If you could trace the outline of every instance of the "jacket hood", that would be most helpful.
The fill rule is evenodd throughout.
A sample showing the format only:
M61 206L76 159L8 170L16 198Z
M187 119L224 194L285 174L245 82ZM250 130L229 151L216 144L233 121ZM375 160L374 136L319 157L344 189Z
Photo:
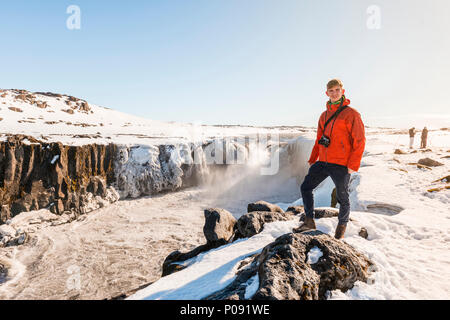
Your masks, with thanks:
M339 108L340 104L331 104L331 101L329 100L326 105L327 110L330 111L334 112ZM345 95L343 95L341 99L343 100L342 106L345 106L350 105L350 100L345 97Z

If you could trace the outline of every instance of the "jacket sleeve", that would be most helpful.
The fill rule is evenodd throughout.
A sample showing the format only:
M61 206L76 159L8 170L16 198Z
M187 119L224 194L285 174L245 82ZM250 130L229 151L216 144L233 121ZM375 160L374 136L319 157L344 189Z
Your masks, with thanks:
M321 121L322 115L319 119L318 125L317 134L316 140L313 148L309 159L308 162L311 165L316 162L316 161L319 156L319 146L318 142L322 136L323 132L322 128L321 127Z
M355 111L355 114L351 122L347 124L347 126L351 135L351 143L352 147L350 153L347 167L355 171L355 172L359 170L361 160L364 152L366 139L365 136L365 129L364 124L359 113Z

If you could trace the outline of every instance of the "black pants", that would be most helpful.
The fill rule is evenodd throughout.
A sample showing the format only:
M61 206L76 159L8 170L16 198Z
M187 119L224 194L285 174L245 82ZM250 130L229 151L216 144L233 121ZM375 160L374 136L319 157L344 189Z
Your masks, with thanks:
M351 176L348 172L348 168L341 165L318 161L311 166L307 175L306 176L304 181L301 186L301 192L306 216L314 219L314 205L313 190L323 181L329 176L331 177L336 187L336 191L337 199L340 205L338 218L340 225L345 225L349 222L350 208L349 193L348 189L350 177Z

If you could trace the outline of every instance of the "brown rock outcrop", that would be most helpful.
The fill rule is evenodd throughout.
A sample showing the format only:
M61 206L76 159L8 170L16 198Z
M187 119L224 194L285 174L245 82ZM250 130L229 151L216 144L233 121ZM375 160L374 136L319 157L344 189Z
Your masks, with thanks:
M65 146L61 143L47 143L39 141L31 137L20 135L15 135L0 143L0 202L2 206L0 224L21 212L40 209L53 205L55 213L61 214L63 211L78 210L80 191L84 190L94 183L97 185L94 195L104 195L105 186L111 184L114 179L114 170L113 166L116 147L112 144L108 145L99 145L95 144L80 146ZM102 179L107 183L98 188L98 179ZM91 182L93 177L97 177L96 182ZM28 142L24 143L25 138ZM6 208L9 208L10 214Z

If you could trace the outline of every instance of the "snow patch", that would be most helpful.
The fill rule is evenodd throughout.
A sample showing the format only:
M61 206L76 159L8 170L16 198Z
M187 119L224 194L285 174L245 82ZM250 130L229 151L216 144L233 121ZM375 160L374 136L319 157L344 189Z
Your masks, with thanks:
M249 279L246 284L246 289L244 297L245 299L249 299L256 293L259 288L259 277L257 273L256 275Z
M308 252L307 257L307 261L309 264L313 264L317 263L319 259L323 256L323 252L316 246L315 246Z

